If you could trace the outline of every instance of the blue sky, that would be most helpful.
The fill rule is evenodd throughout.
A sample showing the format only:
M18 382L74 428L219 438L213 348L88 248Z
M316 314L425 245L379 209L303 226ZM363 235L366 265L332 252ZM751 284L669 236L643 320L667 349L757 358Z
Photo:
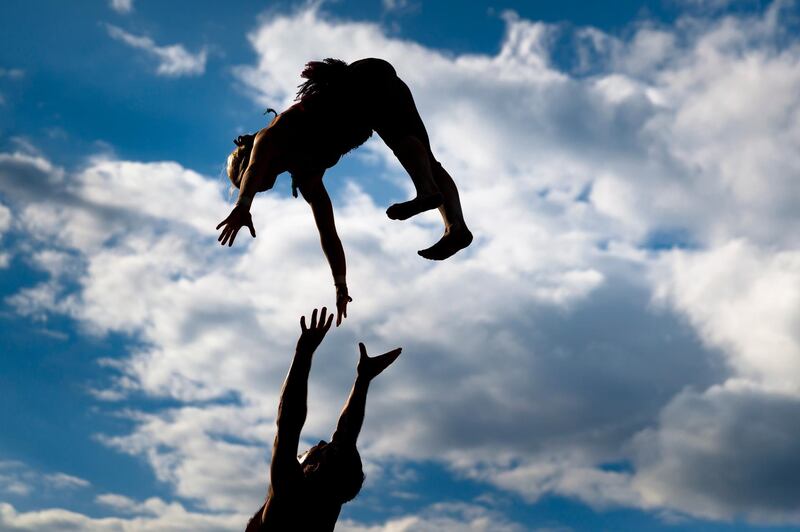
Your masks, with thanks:
M0 530L240 530L263 498L277 399L303 312L333 302L334 292L307 206L291 197L287 178L252 206L259 238L240 237L233 249L216 246L214 228L233 203L221 168L235 136L264 126L263 108L290 105L304 61L326 57L385 57L409 84L428 128L434 152L458 183L475 244L449 261L429 264L414 253L437 239L442 225L432 213L401 223L386 220L385 206L410 195L410 181L379 139L373 139L326 173L347 255L352 305L344 325L331 333L314 361L304 443L328 436L353 378L358 340L376 352L402 344L404 355L373 387L360 443L368 480L359 498L345 507L337 531L800 530L800 335L800 186L800 44L795 3L710 0L586 3L374 1L220 3L117 1L3 3L0 12Z

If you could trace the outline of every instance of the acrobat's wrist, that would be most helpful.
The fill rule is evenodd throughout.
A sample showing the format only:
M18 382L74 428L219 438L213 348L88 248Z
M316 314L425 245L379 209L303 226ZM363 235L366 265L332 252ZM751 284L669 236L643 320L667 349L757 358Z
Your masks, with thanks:
M235 205L243 207L249 211L251 205L254 198L240 193L238 197Z

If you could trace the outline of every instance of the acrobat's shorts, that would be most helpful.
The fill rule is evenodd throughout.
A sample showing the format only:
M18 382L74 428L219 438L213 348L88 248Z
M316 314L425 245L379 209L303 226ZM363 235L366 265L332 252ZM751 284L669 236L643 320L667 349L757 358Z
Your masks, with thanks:
M384 60L373 58L369 58L353 62L348 66L350 83L352 83L352 94L357 94L359 101L353 106L363 112L363 118L391 149L398 139L408 136L414 136L424 143L430 152L429 140L425 127L419 114L412 95L407 85L397 75L392 65Z

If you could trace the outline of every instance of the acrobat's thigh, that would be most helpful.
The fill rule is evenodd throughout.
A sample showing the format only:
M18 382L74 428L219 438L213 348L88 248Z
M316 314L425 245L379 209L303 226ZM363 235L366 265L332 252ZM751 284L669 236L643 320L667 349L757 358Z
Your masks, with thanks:
M363 59L350 65L360 92L360 105L363 106L366 117L372 128L391 149L399 139L409 136L417 137L430 151L428 134L415 104L413 96L407 84L399 78L391 64L379 59Z

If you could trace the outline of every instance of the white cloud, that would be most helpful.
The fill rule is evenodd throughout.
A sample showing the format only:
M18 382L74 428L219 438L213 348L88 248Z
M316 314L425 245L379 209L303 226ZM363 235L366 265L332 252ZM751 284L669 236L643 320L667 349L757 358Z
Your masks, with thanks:
M159 61L156 73L168 77L193 76L204 74L206 65L207 52L205 48L194 54L186 50L184 46L179 44L163 46L158 46L151 38L144 36L137 36L127 32L118 27L111 25L107 25L107 29L110 36L134 48L142 50Z
M203 532L218 532L238 529L245 516L201 514L190 512L177 503L168 504L158 499L151 499L144 503L155 507L154 510L158 512L156 516L141 516L129 519L116 517L94 518L78 513L62 509L50 509L35 511L19 512L10 504L0 502L0 529L7 532L36 532L49 529L70 530L90 532L181 532L188 530Z
M10 228L12 219L11 212L4 204L0 204L0 236L4 233Z
M705 252L674 251L661 257L660 267L653 270L658 299L681 309L710 345L724 351L728 362L739 376L768 389L800 394L800 263L800 249L767 253L750 243L738 240Z
M133 0L111 0L110 5L111 9L121 14L126 14L130 13L133 9Z
M52 486L62 488L81 488L90 486L90 484L87 480L74 476L63 473L55 473L57 474L46 475L44 478L45 482Z
M800 466L800 428L791 421L800 415L800 398L795 394L772 393L746 383L733 382L701 392L687 391L677 396L663 411L658 428L642 432L635 441L637 471L634 485L649 506L666 507L709 519L729 519L733 516L751 521L773 524L797 523L800 519L800 485L797 481L797 472Z
M11 212L6 206L0 203L0 238L2 238L3 234L8 231L11 226L12 217ZM4 252L0 254L0 269L7 267L10 262L10 254Z
M407 4L407 0L382 0L382 4L385 10L390 11L399 9L403 8Z
M0 460L0 495L28 496L34 494L41 498L44 493L50 493L90 487L90 483L86 480L79 477L67 474L62 472L47 474L32 469L25 464L17 461L5 460Z
M798 187L799 50L795 43L777 49L769 36L776 28L773 14L715 21L685 18L673 28L640 28L625 42L593 30L582 33L584 52L598 68L578 77L558 70L549 55L556 28L507 14L507 33L498 54L451 56L387 36L374 24L325 20L316 7L266 19L250 36L259 63L236 70L261 102L289 105L304 61L328 56L388 58L413 89L437 154L459 184L468 221L478 238L471 248L442 264L425 263L412 252L439 237L435 215L393 224L355 180L336 201L337 224L348 253L349 284L355 300L345 327L335 330L315 358L306 438L328 436L353 376L356 340L376 351L403 344L404 356L373 386L361 445L368 467L386 459L431 460L534 501L553 492L600 507L627 506L724 519L740 515L752 521L798 521L791 501L764 502L771 492L755 465L762 461L757 433L734 458L741 464L738 495L711 483L696 484L680 460L712 475L730 468L728 435L748 435L743 421L754 408L769 410L765 433L790 438L798 382ZM11 299L21 312L65 312L96 333L125 332L139 340L129 359L113 362L119 373L113 397L136 391L189 403L149 414L132 412L134 431L102 441L147 460L160 480L206 509L248 514L257 508L266 487L264 451L269 448L279 388L297 333L297 317L314 305L332 304L332 288L310 216L304 203L272 194L256 200L253 210L260 237L240 236L234 250L215 247L213 227L229 210L215 182L175 164L95 159L68 175L39 156L0 154L0 174L26 178L0 182L27 235L42 247L31 260L52 277ZM482 515L451 518L407 516L373 529L386 531L468 526L481 531ZM784 486L797 482L790 443L770 458ZM644 246L661 235L680 239L688 248L667 253ZM401 172L377 142L368 146L394 178ZM191 403L233 394L240 402L223 406ZM691 439L694 423L710 427L697 443ZM630 464L631 470L608 470L608 463ZM105 497L101 502L122 507L126 501ZM681 414L699 407L686 426ZM162 194L165 181L180 194Z
M510 521L498 512L486 508L478 503L446 503L436 504L424 509L417 514L395 518L381 524L370 526L362 525L346 520L337 524L336 531L341 532L484 532L520 532L527 529L521 525Z
M19 512L11 505L0 502L0 529L9 532L36 532L47 529L78 530L85 532L182 532L186 530L194 530L200 532L215 532L241 529L244 517L236 515L201 514L188 511L178 504L167 504L156 497L140 503L126 498L110 494L102 497L102 502L126 510L133 505L147 515L128 518L113 517L95 518L61 509L50 509L38 511ZM431 505L417 514L394 518L382 524L367 526L343 519L335 527L337 532L516 532L527 530L523 526L508 520L498 513L479 504L465 504L452 503Z
M402 13L416 11L420 9L420 4L407 0L382 0L383 10L388 13Z
M17 68L5 69L7 68L0 68L0 78L7 78L13 80L17 80L22 79L25 75L25 71L21 69Z

